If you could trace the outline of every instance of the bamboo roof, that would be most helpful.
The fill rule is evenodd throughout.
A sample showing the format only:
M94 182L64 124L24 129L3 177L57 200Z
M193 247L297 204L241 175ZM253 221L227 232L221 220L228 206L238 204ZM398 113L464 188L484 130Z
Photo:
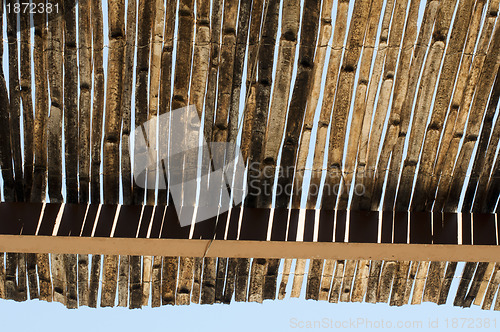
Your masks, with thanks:
M244 176L234 176L232 189L245 188L247 195L237 211L267 211L265 234L272 233L270 209L333 211L382 211L395 220L398 213L423 213L431 245L436 242L436 215L462 220L462 214L488 219L493 241L482 245L499 245L497 214L500 210L500 161L498 157L500 78L500 23L498 17L499 0L303 0L127 0L53 0L50 13L29 15L14 12L15 0L1 0L0 15L5 21L0 59L0 123L1 212L16 202L18 211L40 206L39 219L63 220L66 207L85 206L84 221L91 210L108 211L108 221L119 217L116 206L141 206L138 223L146 211L153 221L158 207L172 206L172 187L143 186L134 175L142 152L133 138L142 125L194 104L207 142L228 143L240 146L242 161L249 166ZM428 302L445 304L458 263L449 259L424 261L361 257L239 257L232 253L215 257L207 254L211 241L203 255L141 255L59 252L0 252L0 297L22 301L31 298L61 302L71 309L80 306L130 306L201 303L240 301L259 301L285 297L288 281L292 276L291 297L299 297L305 277L307 299L398 304ZM500 269L495 257L486 261L465 263L453 305L500 309ZM210 168L218 150L185 156L181 177L196 169ZM473 235L476 224L468 224L470 243L465 243L461 220L453 244L479 245ZM314 233L308 241L295 231L292 241L320 242L308 223L301 231ZM154 142L167 139L174 128L159 127ZM29 236L60 235L57 229L39 229ZM158 169L170 169L175 160L169 160L146 175L156 178ZM9 225L19 230L5 236L22 236L27 224L14 224ZM218 220L204 228L216 240ZM136 232L159 233L152 220L150 230L138 228ZM333 218L330 242L349 242L349 238L333 238ZM286 218L283 231L290 237L290 219ZM220 152L229 160L235 158L230 149ZM294 190L260 191L275 186ZM250 179L259 179L257 186L244 185ZM391 221L390 244L395 235ZM212 182L201 179L200 188ZM236 219L238 235L243 224ZM264 170L276 176L262 177ZM229 240L226 230L220 241ZM95 236L96 226L87 236ZM366 223L357 227L363 233Z

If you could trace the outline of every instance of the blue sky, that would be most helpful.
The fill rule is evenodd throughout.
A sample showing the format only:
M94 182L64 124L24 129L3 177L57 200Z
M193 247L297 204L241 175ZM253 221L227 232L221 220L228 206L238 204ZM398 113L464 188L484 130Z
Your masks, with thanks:
M408 324L410 332L424 329L437 330L449 331L472 330L468 327L461 328L464 322L466 327L473 318L475 324L490 322L491 327L478 330L495 331L500 325L500 313L495 311L485 311L475 306L469 309L452 307L453 298L460 279L454 278L447 305L439 306L433 303L424 303L420 305L408 305L400 307L392 307L384 303L375 304L361 303L343 303L333 304L301 299L286 299L282 301L266 301L262 304L254 303L239 303L235 302L230 305L217 304L213 305L167 306L152 309L148 307L138 310L130 310L126 308L106 308L92 309L85 307L74 310L69 310L59 303L48 303L36 300L20 303L4 300L0 301L0 318L2 322L2 330L32 331L34 327L41 331L57 330L90 331L189 331L281 331L312 330L304 327L309 321L311 325L316 321L327 325L319 330L331 330L343 325L342 330L401 330L396 324ZM461 271L464 265L460 264L457 271ZM452 328L452 324L458 324L458 328ZM357 328L354 322L360 322Z
M386 304L347 303L331 304L325 302L307 301L303 299L307 277L304 282L301 299L293 299L287 298L283 301L266 301L262 304L252 303L233 303L229 305L212 305L168 306L154 309L147 307L141 310L130 310L122 308L107 308L91 309L84 307L77 310L68 310L60 303L47 303L35 300L22 303L0 300L0 318L4 330L32 331L35 326L42 331L53 330L96 331L152 329L161 331L166 330L242 331L269 330L275 331L300 330L299 326L306 326L308 321L317 321L335 324L361 320L372 321L373 329L381 330L375 327L383 322L417 324L421 322L422 328L417 327L409 330L418 330L429 327L430 320L435 327L436 319L440 330L462 330L463 318L481 319L474 323L490 321L493 329L494 322L500 327L500 316L494 311L486 312L475 306L470 309L454 308L452 302L464 264L459 264L456 275L453 281L447 306L439 306L429 303L414 306L392 307ZM105 29L107 25L107 4L105 0L103 4ZM8 58L5 53L3 66L5 75L8 73ZM105 48L104 58L105 74L107 63L107 49ZM311 140L311 148L314 148L315 128ZM311 154L306 167L312 167ZM104 43L107 44L107 29L104 33ZM452 328L453 321L458 323L458 328ZM288 286L288 294L292 285L291 279ZM317 107L321 107L322 93ZM420 20L424 10L421 5ZM242 88L242 98L246 91ZM305 187L308 182L306 173ZM353 13L350 7L349 16ZM335 19L335 11L331 17Z

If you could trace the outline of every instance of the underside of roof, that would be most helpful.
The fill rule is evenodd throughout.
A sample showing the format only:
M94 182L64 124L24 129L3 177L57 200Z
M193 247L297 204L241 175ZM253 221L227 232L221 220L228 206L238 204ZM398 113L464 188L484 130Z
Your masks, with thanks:
M52 7L27 14L11 0L1 0L3 42L0 51L0 155L1 180L0 233L3 239L47 236L112 237L123 231L123 237L208 240L204 255L166 255L94 252L88 247L80 252L53 250L11 253L8 246L0 256L0 298L22 300L37 297L61 302L72 308L81 305L97 306L99 293L101 306L131 306L222 302L272 299L285 297L289 276L293 276L292 297L299 297L304 277L307 281L306 297L315 300L385 302L395 305L428 301L445 304L458 265L450 259L372 259L367 248L363 258L289 255L259 257L228 252L218 257L206 255L213 241L252 241L343 242L400 243L498 246L499 238L500 160L499 156L500 40L499 0L127 0L52 0ZM465 264L454 303L460 306L480 305L489 310L499 289L500 273L496 251L483 262ZM191 221L213 205L219 209L207 221L182 228L182 213L192 213ZM217 162L233 167L224 181L202 176L204 170L215 174ZM37 211L35 217L22 219L23 210ZM192 193L186 182L197 177ZM178 148L189 153L167 156ZM500 295L494 308L500 311Z

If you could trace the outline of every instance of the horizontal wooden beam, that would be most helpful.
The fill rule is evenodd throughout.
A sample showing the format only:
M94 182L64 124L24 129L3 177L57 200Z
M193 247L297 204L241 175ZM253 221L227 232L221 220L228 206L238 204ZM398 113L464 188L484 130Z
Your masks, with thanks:
M225 240L147 239L100 238L95 237L34 236L12 235L0 235L0 252L43 253L82 254L109 254L132 255L165 256L210 257L263 258L286 258L358 259L417 261L472 261L495 262L500 261L500 246L492 245L455 245L425 244L409 244L314 242L296 242Z

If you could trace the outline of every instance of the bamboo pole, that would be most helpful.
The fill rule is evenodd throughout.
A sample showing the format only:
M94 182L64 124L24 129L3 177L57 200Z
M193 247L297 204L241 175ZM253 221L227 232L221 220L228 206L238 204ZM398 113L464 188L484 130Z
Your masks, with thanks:
M264 0L254 0L252 4L250 25L248 41L248 51L246 81L248 91L245 102L241 144L241 150L243 158L243 162L249 162L251 145L253 144L252 137L254 120L257 108L257 103L256 98L258 82L257 81L257 61L260 61L260 50L265 45L263 37L265 31L272 34L273 30L269 30L269 26L265 25L268 20L270 2L265 2L265 9L263 5ZM237 259L229 268L235 270L234 292L236 301L246 301L247 297L247 291L248 277L250 266L250 260L246 259ZM243 188L243 178L235 179L235 188L239 187ZM271 8L271 19L276 19L275 4ZM235 126L232 122L231 126Z
M33 185L31 195L31 200L37 202L45 200L46 184L47 156L47 133L46 129L48 114L48 106L46 61L44 53L45 48L46 32L42 25L45 26L45 16L37 14L33 16L35 28L34 29L34 39L33 62L35 81L35 111L34 134L33 140L35 153L34 160L34 166ZM12 177L3 176L5 183L6 189L9 189L9 182ZM4 193L7 199L8 191L4 190Z
M300 2L286 0L283 4L281 26L281 34L280 38L277 58L275 79L269 111L267 128L266 128L262 159L263 163L259 166L261 171L270 168L264 175L265 188L272 188L274 183L274 176L277 163L278 154L282 143L287 116L288 103L295 57L300 18ZM267 190L259 198L261 202L259 205L263 207L270 207L272 199L272 190Z
M347 260L345 263L344 277L343 275L340 297L340 301L343 302L350 302L351 300L351 293L353 280L357 262L354 260Z
M438 305L441 304L445 304L447 300L452 281L454 277L457 265L457 262L449 262L447 266L447 267L443 281L441 285L439 296L437 303Z
M171 81L173 65L172 64L172 58L174 34L177 6L177 0L168 0L165 9L165 21L164 42L161 57L160 88L159 101L159 106L158 115L160 116L165 114L170 111L171 97ZM164 125L159 127L159 146L161 155L166 155L166 150L168 146L168 128L164 128ZM167 204L167 189L163 190L158 190L158 195L157 200L158 204ZM166 164L162 162L162 172L161 176L167 178L166 168Z
M173 62L172 57L175 25L177 14L177 0L168 0L165 9L165 18L164 45L162 50L161 61L159 106L159 115L163 115L170 111L171 105L171 83ZM161 297L161 304L175 304L175 279L173 286L170 278L177 274L177 261L170 257L162 257ZM159 145L161 149L166 149L168 142L168 128L160 127ZM167 190L160 190L158 193L158 200L159 204L167 204ZM165 165L163 165L162 170L165 173L161 176L166 176ZM165 155L165 151L161 151L161 155ZM140 279L140 275L134 278ZM142 29L139 26L139 31ZM138 267L140 270L140 263Z
M262 46L258 48L258 59L259 63L257 73L258 80L256 90L256 106L253 116L252 128L251 132L246 133L251 136L249 147L249 152L248 159L249 165L257 165L257 167L249 167L248 176L249 181L252 179L259 179L258 165L263 161L263 151L265 136L266 125L268 117L274 61L274 47L264 47L268 45L275 45L278 23L279 3L271 1L266 3L266 7L264 12L265 18L263 23L260 42ZM249 186L247 196L245 199L245 206L252 207L256 207L258 201L257 186Z
M484 119L484 115L486 110L489 97L486 93L482 94L476 94L470 109L465 137L453 171L453 178L450 185L447 200L444 206L445 210L450 211L456 211L459 201L460 195L454 191L462 191L463 184L473 151L483 124L483 131L486 130L488 120ZM476 89L479 91L491 91L498 70L500 65L500 26L498 22L490 44ZM492 113L488 116L492 118Z
M379 283L382 264L382 261L378 260L372 260L370 264L370 269L366 294L365 301L368 303L376 303L377 297L377 292Z
M161 307L161 276L162 260L162 256L154 256L153 260L152 275L151 299L151 307Z
M453 167L455 161L459 143L462 137L470 106L472 104L474 92L478 82L488 49L488 45L495 22L488 18L483 25L480 39L476 47L476 56L475 56L468 74L464 73L465 78L461 82L459 73L459 83L456 88L451 104L451 110L446 124L436 162L434 167L432 180L429 186L429 195L427 206L431 206L434 202L434 210L442 210L444 203L452 177ZM463 81L463 85L459 84Z
M261 28L263 21L263 0L253 0L252 4L248 43L247 69L246 78L247 94L245 102L242 130L241 150L244 161L246 162L248 158L251 141L251 137L254 115L255 117L256 103L257 77L257 70L258 50L261 44ZM268 5L266 1L266 9Z
M326 75L323 99L320 114L316 138L316 142L314 150L313 169L311 177L311 181L308 200L310 206L315 206L318 197L321 180L326 140L328 129L333 108L334 99L336 90L342 55L347 27L347 15L349 7L349 0L343 0L338 2L336 12L336 17L331 52ZM311 188L315 188L314 192Z
M33 144L33 128L34 124L33 113L33 102L31 85L32 81L32 77L31 73L32 67L32 59L31 55L32 49L31 40L30 17L27 15L20 15L20 75L21 97L23 112L23 125L24 147L24 168L23 172L24 176L24 196L26 201L29 201L31 193L31 189L33 182L33 159L34 155ZM30 291L35 288L33 283L30 287Z
M419 1L411 0L404 35L402 42L398 68L396 73L393 92L393 99L386 132L375 175L371 197L371 208L372 210L379 206L388 165L391 153L398 139L402 118L402 108L408 87L411 61L416 48L418 10L420 5Z
M21 145L20 122L20 92L19 69L19 51L17 34L18 28L17 29L18 19L17 14L13 9L7 13L7 34L9 49L9 87L10 103L9 112L10 138L15 176L14 180L15 184L16 199L19 201L24 201L23 175L22 152ZM8 0L8 4L12 6L16 3L12 0Z
M409 261L402 261L397 263L397 269L395 273L393 285L390 300L390 306L402 306L405 294L410 263Z
M372 62L373 53L375 46L383 2L378 0L372 2L369 15L367 19L366 30L363 45L363 51L359 66L359 74L354 101L351 124L348 139L346 136L347 144L347 149L344 167L344 180L340 192L340 197L338 205L338 209L343 210L347 209L348 202L351 183L355 168L356 158L363 123L364 113L366 109L366 97Z
M412 206L412 210L421 211L425 210L426 196L425 189L429 180L429 175L432 171L432 165L435 159L443 126L453 90L453 86L461 61L461 52L464 48L469 24L471 21L471 13L473 9L473 2L460 2L451 33L454 38L450 39L450 42L446 50L446 54L444 58L431 117L431 121L427 127L420 163ZM479 16L475 12L481 12L485 2L479 1L475 5L473 17Z
M91 109L92 66L92 36L91 19L90 15L91 9L90 0L80 0L78 4L79 15L78 16L78 36L79 82L80 95L79 100L79 145L78 165L79 175L79 203L87 203L89 200L89 186L90 180L89 176L90 168L90 147Z
M234 143L234 148L229 148L226 160L230 161L235 159L235 152L240 120L239 121L240 100L240 96L242 85L242 79L247 45L252 6L252 0L242 0L240 3L238 23L236 38L236 45L233 69L231 96L231 102L229 111L228 130L228 142ZM229 259L227 263L227 277L224 290L223 303L230 303L234 291L237 263L237 259ZM234 182L233 190L243 190L243 177L229 180ZM266 298L266 286L264 286L264 298ZM249 63L248 68L254 67L252 63ZM259 7L262 8L262 3Z
M117 204L119 200L119 144L122 121L121 99L122 97L122 75L124 56L125 22L124 23L125 11L124 3L119 2L108 2L108 22L109 40L110 46L108 56L108 65L106 97L105 130L103 144L103 182L104 204ZM101 299L101 307L114 306L115 302L117 283L119 257L116 255L105 255L103 259L104 263L103 270L103 279Z
M129 0L127 10L127 19L125 35L125 49L123 65L122 92L121 102L122 116L121 141L121 163L122 185L123 204L128 205L132 204L132 188L130 150L130 146L129 142L131 127L131 103L132 95L133 73L135 57L136 28L137 12L137 4L136 0ZM128 301L130 270L130 257L121 255L119 259L118 294L118 306L128 307Z
M151 43L150 68L149 108L148 118L149 126L148 130L150 134L148 138L148 148L158 152L160 142L157 139L156 135L157 129L156 129L159 105L159 88L161 71L161 57L163 40L165 12L163 7L164 5L163 1L158 0L154 3L153 14L152 34ZM162 281L157 282L150 279L153 277L152 268L153 257L149 256L144 256L143 273L143 305L147 305L149 300L149 295L151 291L150 287L152 282L156 285ZM159 164L157 160L156 163L152 168L147 168L148 187L146 191L146 205L155 205L156 196L156 186L151 187L150 185L156 182L157 171ZM151 177L155 181L150 181Z
M493 150L498 144L500 126L500 122L496 122L493 131L491 130L493 119L500 97L500 68L497 73L485 115L483 128L480 140L474 161L472 172L466 192L464 197L464 201L461 210L467 212L471 212L473 201L475 206L479 205L479 201L483 204L482 198L485 188L484 184L486 178L489 178L493 162L494 155Z
M133 76L135 57L136 28L137 12L137 0L129 0L127 12L125 51L123 67L123 72L122 87L123 91L121 100L122 118L121 149L121 166L123 203L127 205L132 204L132 188L130 150L131 112L131 107Z
M311 114L306 114L306 106L310 97L310 93L313 82L313 68L315 60L315 54L317 46L321 2L312 1L304 4L304 8L302 16L299 51L297 63L297 74L289 106L287 122L285 129L279 175L278 186L282 189L276 198L276 207L285 207L289 205L290 198L290 191L285 189L291 186L293 181L293 186L292 207L297 208L300 204L300 194L302 187L302 181L305 164L305 160L304 156L308 150L304 147L309 145L310 135L304 134L308 129L304 125L304 121L308 121L314 110L311 110ZM294 172L284 171L292 167ZM301 156L298 151L304 152Z
M500 264L496 263L490 280L488 286L483 303L481 308L484 310L490 310L493 299L498 290L498 286L500 282Z
M92 0L91 5L91 15L93 43L93 52L92 56L93 62L93 68L94 86L93 90L92 117L91 121L92 125L91 140L91 170L90 187L91 185L90 195L92 203L100 203L101 199L100 190L101 192L100 179L102 132L103 125L102 121L104 109L104 80L103 57L103 28L102 5L100 0ZM92 307L97 307L97 295L99 284L99 280L101 265L101 255L92 255L91 261L88 297L87 306ZM85 266L88 261L84 258L81 264L85 272ZM81 282L86 284L86 281Z
M93 75L94 79L92 119L91 148L91 157L92 161L91 166L91 202L96 203L100 202L100 178L101 156L102 126L102 122L104 107L104 80L103 57L103 29L101 1L96 0L92 0L91 7L92 26L93 46Z
M34 30L34 37L33 62L35 85L35 117L33 133L34 160L33 183L31 191L31 201L38 202L45 201L46 187L47 155L47 137L48 103L47 80L47 60L45 56L47 34L45 27L46 20L44 15L33 14ZM36 257L38 273L39 273L40 299L48 301L52 301L52 284L49 267L49 256L46 254L37 254ZM9 198L8 193L10 177L6 177L3 173L5 199Z
M264 155L263 151L264 145L266 125L268 119L270 98L272 85L274 61L274 47L265 47L268 45L275 45L278 25L279 11L279 2L266 2L264 12L263 24L261 33L260 44L258 48L258 59L259 63L257 72L258 78L255 94L256 102L253 112L252 131L245 133L251 136L249 147L248 164L250 165L247 178L247 182L259 180L260 176L259 171L259 167L262 163ZM248 287L248 301L262 302L262 295L264 279L264 275L267 263L265 259L254 259L250 268L248 260L246 263L241 262L242 266L245 266L238 275L236 280L237 292L244 292L237 286L242 285L248 274L246 266L249 266L250 276L250 283ZM247 196L245 199L245 207L259 207L259 201L258 188L261 184L259 182L258 186L248 186ZM247 299L245 288L244 293Z
M78 48L79 68L80 88L79 111L79 135L80 139L79 144L79 180L80 184L79 189L79 204L85 204L89 202L90 167L91 145L91 98L92 76L92 34L91 11L91 0L80 0L78 4L79 15L78 16ZM88 305L88 255L78 255L78 301L80 306Z
M332 282L329 300L330 303L338 303L340 290L341 288L341 282L343 277L345 261L343 260L337 260L336 265L334 277Z
M76 31L76 0L70 0L64 2L64 105L64 124L65 146L65 162L66 184L66 201L69 203L78 203L78 149L79 145L78 118L78 65L72 65L78 63L77 58Z
M323 273L321 280L319 296L318 295L318 300L323 301L328 301L330 289L332 283L332 279L335 266L335 261L333 260L326 260L324 264Z
M48 78L50 90L50 116L48 120L48 154L50 157L48 160L48 185L49 197L51 201L60 203L63 201L62 190L62 134L63 112L63 45L64 24L62 15L54 13L49 16L48 27L48 45L47 64ZM60 1L58 4L63 5Z
M130 271L130 257L126 255L119 255L119 264L118 287L118 302L117 306L122 307L127 307L128 305L129 285Z
M396 195L403 152L412 112L415 95L415 93L428 47L432 32L439 2L435 0L426 3L423 18L411 62L407 87L405 91L401 91L403 100L396 99L393 105L394 108L400 107L402 109L394 112L400 112L400 123L397 132L397 139L392 147L388 144L383 144L391 150L391 160L389 166L390 172L389 172L384 196L383 209L388 211L393 210ZM383 150L383 156L388 154Z
M370 132L370 136L368 144L368 149L366 153L366 172L361 175L365 180L365 188L366 194L362 197L371 198L374 185L373 178L374 180L376 162L379 152L381 137L387 115L390 99L394 83L394 79L398 57L398 51L401 45L401 42L407 10L407 0L404 1L396 1L390 30L391 30L387 46L386 53L383 76L381 83L381 88ZM370 206L370 199L363 199L360 209L365 209L374 208L374 206ZM413 16L416 8L415 3L411 8Z
M327 173L322 198L322 206L330 209L336 207L337 193L331 188L338 188L340 184L341 178L338 172L342 170L342 164L346 130L354 84L354 80L366 30L367 20L369 14L372 1L357 1L354 5L353 12L348 33L346 49L343 56L342 66L339 73L338 84L335 93L335 101L333 105L332 119L328 149Z

